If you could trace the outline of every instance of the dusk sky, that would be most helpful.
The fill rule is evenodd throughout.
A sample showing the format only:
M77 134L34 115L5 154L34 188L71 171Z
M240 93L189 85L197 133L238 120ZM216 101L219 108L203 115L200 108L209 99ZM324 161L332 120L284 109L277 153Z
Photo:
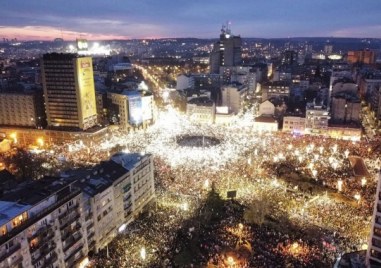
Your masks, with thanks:
M40 0L36 1L14 0L2 0L0 12L0 38L17 38L21 40L52 40L58 37L62 37L66 40L73 40L79 37L95 40L110 39L180 37L216 38L223 23L230 21L233 34L240 35L244 37L261 37L266 38L285 37L362 37L381 38L381 0L375 0L259 0L130 0Z

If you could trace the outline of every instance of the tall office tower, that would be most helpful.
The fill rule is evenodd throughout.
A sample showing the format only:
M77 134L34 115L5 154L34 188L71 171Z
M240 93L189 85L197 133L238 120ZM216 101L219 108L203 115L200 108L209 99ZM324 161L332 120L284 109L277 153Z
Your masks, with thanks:
M371 228L370 237L368 243L368 248L366 258L366 263L367 267L381 267L381 195L380 197L381 191L381 172L378 178L377 190L376 191L374 209Z
M97 122L96 104L94 83L92 61L92 57L81 57L75 54L64 54L52 53L43 55L42 66L42 76L48 127L53 128L57 128L67 130L85 130L94 126Z
M214 44L214 46L210 56L210 73L219 73L220 66L224 67L239 66L242 62L242 55L241 51L242 41L240 36L236 36L232 35L229 26L222 26L220 37L220 40Z

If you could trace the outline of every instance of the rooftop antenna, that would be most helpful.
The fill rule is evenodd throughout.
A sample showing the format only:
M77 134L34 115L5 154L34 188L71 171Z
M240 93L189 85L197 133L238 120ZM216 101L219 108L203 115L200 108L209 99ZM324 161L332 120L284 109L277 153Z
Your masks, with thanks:
M226 32L227 34L231 34L231 31L230 27L231 23L232 22L228 21L226 23Z
M221 34L225 34L226 30L226 26L223 24L221 28Z

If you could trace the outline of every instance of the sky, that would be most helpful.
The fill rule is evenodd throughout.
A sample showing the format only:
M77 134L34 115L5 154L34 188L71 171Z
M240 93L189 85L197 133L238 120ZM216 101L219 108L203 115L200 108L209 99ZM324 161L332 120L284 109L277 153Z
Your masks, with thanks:
M381 0L375 0L74 0L0 0L0 38L16 38L20 40L52 40L59 37L69 40L74 40L78 38L86 38L90 40L123 39L162 38L179 37L218 38L222 24L229 22L233 34L245 37L272 38L295 37L340 37L381 38Z

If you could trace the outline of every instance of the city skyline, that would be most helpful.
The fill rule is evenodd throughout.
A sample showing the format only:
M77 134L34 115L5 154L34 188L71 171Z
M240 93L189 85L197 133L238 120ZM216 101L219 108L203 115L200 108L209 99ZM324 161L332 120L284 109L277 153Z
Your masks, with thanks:
M229 22L233 33L245 37L272 38L301 37L340 37L381 38L381 24L378 20L378 13L380 9L377 1L370 0L364 1L330 1L326 0L315 2L297 0L273 1L269 2L219 1L214 0L205 2L198 1L156 1L150 0L125 2L117 0L111 2L97 1L86 2L82 1L54 1L25 2L20 0L4 3L0 12L0 37L11 39L16 38L20 40L52 40L57 37L61 37L66 40L74 40L80 37L92 40L122 39L159 38L189 37L202 38L215 38L218 34L222 24Z

